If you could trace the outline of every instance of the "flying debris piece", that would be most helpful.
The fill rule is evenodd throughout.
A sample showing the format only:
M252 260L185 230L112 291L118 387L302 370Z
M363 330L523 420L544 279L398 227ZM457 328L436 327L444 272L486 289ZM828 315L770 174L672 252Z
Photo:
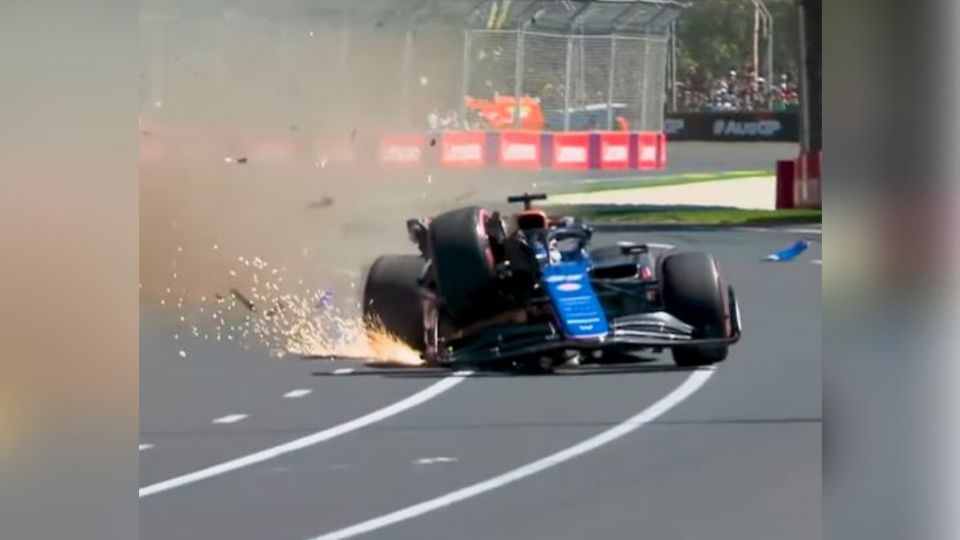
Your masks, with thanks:
M332 291L320 291L318 295L317 300L315 304L315 308L320 309L328 308L332 305L334 296Z
M245 297L239 290L235 288L231 288L230 291L237 300L245 307L250 311L255 311L255 306L252 301Z
M325 208L331 206L334 202L333 198L327 196L323 196L320 200L309 203L307 207L309 209L318 209Z
M807 249L809 247L809 243L803 239L796 242L796 243L789 247L774 253L766 257L766 261L783 262L792 260Z

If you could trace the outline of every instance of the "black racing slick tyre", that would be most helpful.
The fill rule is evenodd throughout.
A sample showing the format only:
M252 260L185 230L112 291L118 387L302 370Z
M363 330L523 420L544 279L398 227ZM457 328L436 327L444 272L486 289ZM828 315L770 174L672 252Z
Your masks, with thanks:
M447 316L458 326L466 325L493 312L496 308L490 303L491 297L484 291L491 291L496 274L495 265L485 224L490 215L488 211L477 207L467 207L446 212L433 218L429 225L438 290Z
M721 338L727 336L729 318L724 291L717 264L711 255L701 252L679 252L665 255L661 263L661 273L663 302L667 312L695 328L693 338ZM728 345L679 346L672 348L673 361L680 367L690 367L711 365L724 360L728 352Z
M424 324L423 309L420 299L418 282L425 265L424 259L417 255L385 255L377 258L368 271L363 292L363 310L368 326L378 325L414 349L422 351L424 347Z

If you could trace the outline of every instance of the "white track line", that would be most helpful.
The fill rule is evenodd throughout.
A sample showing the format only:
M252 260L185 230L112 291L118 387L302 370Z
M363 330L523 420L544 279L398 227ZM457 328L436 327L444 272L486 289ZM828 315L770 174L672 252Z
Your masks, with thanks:
M436 457L415 459L412 463L416 465L427 465L437 463L453 463L458 461L458 458L454 457L440 456Z
M286 393L282 397L289 399L294 399L301 398L312 393L312 389L297 389Z
M150 444L139 444L138 446L140 451L148 450L154 447L154 445Z
M340 369L335 369L332 373L335 375L344 375L351 374L356 370L353 368L338 368Z
M822 266L822 260L812 260L811 263L820 266Z
M213 420L212 423L219 424L230 424L235 423L244 419L249 416L245 414L233 414L218 418Z
M245 456L197 471L144 487L139 489L139 497L141 498L177 488L253 465L267 461L285 454L297 451L357 430L393 416L423 403L447 391L460 383L473 372L467 371L459 371L400 401L366 415L319 432Z
M568 448L490 479L468 486L444 495L361 523L316 537L311 540L342 540L363 534L422 515L504 486L538 473L576 457L596 449L628 434L662 415L694 393L713 375L713 369L694 372L679 386L655 403L622 423Z
M796 229L790 228L792 229L783 229L782 228L783 232L799 234L807 234L822 235L822 229ZM778 229L771 229L775 231Z

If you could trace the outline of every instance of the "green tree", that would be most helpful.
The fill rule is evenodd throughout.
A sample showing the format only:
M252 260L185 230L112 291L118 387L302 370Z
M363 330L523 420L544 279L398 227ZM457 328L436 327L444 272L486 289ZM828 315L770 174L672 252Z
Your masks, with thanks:
M680 17L677 22L678 62L679 73L682 78L693 69L709 78L722 76L732 69L740 71L744 65L752 60L754 17L754 3L750 0L696 0ZM774 64L777 75L796 66L797 52L797 37L796 8L793 0L764 0L774 19ZM764 70L764 62L761 50L761 74Z

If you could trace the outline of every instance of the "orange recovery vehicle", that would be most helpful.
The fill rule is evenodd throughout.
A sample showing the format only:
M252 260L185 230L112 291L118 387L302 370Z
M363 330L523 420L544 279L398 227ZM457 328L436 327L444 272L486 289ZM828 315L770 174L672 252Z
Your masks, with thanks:
M520 129L541 131L545 126L544 115L538 98L523 96L518 99L514 96L505 96L495 95L492 100L488 100L469 97L465 98L467 108L477 114L482 120L486 128L497 130L513 128L516 110L519 106Z

